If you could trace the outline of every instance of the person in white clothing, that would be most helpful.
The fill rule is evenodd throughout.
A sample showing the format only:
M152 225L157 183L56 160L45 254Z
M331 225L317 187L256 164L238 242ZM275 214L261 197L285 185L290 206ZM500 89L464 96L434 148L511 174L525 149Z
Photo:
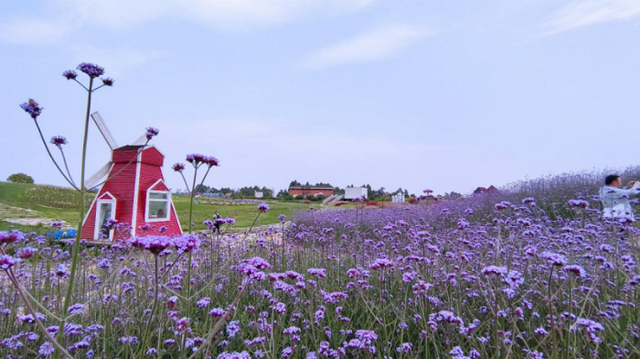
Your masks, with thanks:
M601 187L599 194L599 197L603 204L603 217L607 219L624 219L632 221L635 221L634 212L628 200L633 196L640 195L640 181L630 181L624 189L622 187L622 178L618 175L610 175L605 178L605 186Z

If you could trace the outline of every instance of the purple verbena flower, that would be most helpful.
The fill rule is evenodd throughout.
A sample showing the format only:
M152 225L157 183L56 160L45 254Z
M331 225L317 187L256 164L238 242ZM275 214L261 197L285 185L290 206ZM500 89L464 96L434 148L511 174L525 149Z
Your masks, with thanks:
M197 306L201 308L207 307L210 303L211 299L209 297L205 297L197 301Z
M392 268L396 265L395 264L394 262L387 259L381 258L379 258L374 261L374 263L370 265L370 268L376 270L386 268Z
M230 339L234 338L240 330L240 328L239 321L232 321L227 325L226 330L227 334Z
M559 266L561 267L567 264L567 262L568 262L566 257L560 254L546 251L540 254L540 257L546 259L551 264L555 266Z
M205 161L206 156L205 156L201 154L190 154L186 156L186 161L193 165L197 167L198 166Z
M9 255L0 255L0 269L7 270L15 265L20 262L20 259L13 257Z
M50 143L58 147L58 148L62 148L62 146L68 143L65 137L61 136L55 136L51 138Z
M77 70L78 70L86 74L91 78L93 78L101 76L104 74L104 68L101 67L95 64L87 63L82 63L78 65Z
M188 253L198 249L201 244L201 242L197 235L186 234L181 236L172 238L178 253Z
M203 161L204 163L210 167L218 167L219 165L219 161L216 157L210 156L206 156Z
M326 276L326 269L324 268L310 268L307 270L308 274L309 274L318 278L325 278Z
M103 85L111 87L112 85L113 87L114 79L108 77L106 78L101 79L103 83Z
M225 314L225 310L221 308L215 308L210 311L209 310L209 315L213 317L220 317L224 315Z
M80 303L76 303L76 304L71 305L68 309L69 314L73 315L82 314L86 307L85 305Z
M569 203L571 206L585 209L589 207L589 203L587 201L581 200L571 199L573 200L569 200Z
M35 100L29 98L28 102L26 102L20 105L20 107L32 117L32 119L36 120L38 116L40 116L43 109Z
M579 278L583 278L586 276L586 272L584 268L582 266L576 265L568 265L564 267L565 272L566 271L574 274Z
M218 355L216 359L252 359L250 354L245 351L241 351L243 352L234 352L228 353L230 352L224 352Z
M55 350L54 346L49 342L45 342L40 346L38 350L38 354L43 355L41 356L47 357L52 354Z
M181 163L175 163L172 167L173 170L177 172L182 172L185 168L185 164Z
M147 140L151 140L151 139L159 134L159 130L156 128L152 127L148 127L147 129L146 127L146 136Z
M39 249L35 248L27 246L28 247L24 247L20 248L16 251L16 255L21 259L28 259L33 257L38 250Z
M493 265L491 265L482 269L481 272L484 275L488 275L492 274L497 275L505 275L508 271L506 267L501 267Z

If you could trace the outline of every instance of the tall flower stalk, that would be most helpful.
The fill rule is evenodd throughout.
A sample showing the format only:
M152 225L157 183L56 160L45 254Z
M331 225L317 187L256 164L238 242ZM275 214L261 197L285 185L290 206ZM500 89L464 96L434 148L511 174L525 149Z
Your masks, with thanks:
M72 248L70 273L67 289L63 305L60 309L61 318L65 318L65 314L72 302L79 258L79 251L83 222L87 209L86 195L88 191L85 183L89 122L91 111L93 93L104 86L113 87L114 80L110 78L101 78L104 74L104 68L90 63L81 63L76 69L89 77L88 86L78 81L78 73L73 70L65 71L62 75L68 80L73 80L87 92L87 102L84 126L80 172L80 180L79 185L73 180L62 146L68 143L64 136L55 136L51 138L50 143L57 147L60 151L65 170L63 170L51 152L44 138L38 119L43 109L35 100L31 99L19 106L33 119L41 139L50 158L62 176L69 185L77 191L80 197L79 220L76 237ZM147 143L141 148L144 148L150 139L159 132L151 127L147 132ZM60 322L58 333L59 341L63 338L65 319ZM96 85L97 79L101 80L102 84Z
M212 156L207 156L200 154L190 154L186 156L186 161L194 167L194 171L191 188L190 188L184 175L185 164L181 163L177 163L172 166L172 169L180 174L190 195L190 201L188 221L189 233L193 235L193 207L195 195L196 195L207 177L212 167L219 167L219 160ZM186 286L186 291L187 297L190 297L191 293L192 254L190 252L188 255ZM198 185L196 186L198 174L198 170L204 166L206 166L206 171Z
M200 154L190 154L186 156L186 161L194 167L194 173L191 186L190 187L184 175L185 164L181 163L177 163L172 166L172 169L180 174L184 182L186 189L190 197L189 218L188 216L189 224L189 233L192 233L193 229L193 207L195 195L196 195L207 177L212 167L219 167L219 160L212 156L207 156ZM206 167L206 171L199 184L196 186L198 174L198 170L205 165Z
M93 92L105 86L113 86L113 80L108 78L103 79L103 84L94 89L94 80L104 74L104 68L94 64L86 63L82 63L76 68L89 76L89 84L87 88L77 80L77 73L71 70L64 72L63 76L69 80L73 80L84 88L87 92L87 103L86 114L84 124L84 133L82 147L81 169L80 176L80 213L77 233L72 250L72 259L68 287L61 313L66 313L72 300L78 261L79 247L80 241L82 237L82 224L84 216L86 212L86 199L85 197L87 190L85 186L86 162L86 158L89 124L89 120L91 111L92 97ZM58 331L58 337L62 339L64 330L64 321L62 321Z
M253 228L258 221L261 214L269 211L269 207L268 204L264 203L260 203L258 207L258 214L252 223L252 224L247 232L248 233L250 233Z

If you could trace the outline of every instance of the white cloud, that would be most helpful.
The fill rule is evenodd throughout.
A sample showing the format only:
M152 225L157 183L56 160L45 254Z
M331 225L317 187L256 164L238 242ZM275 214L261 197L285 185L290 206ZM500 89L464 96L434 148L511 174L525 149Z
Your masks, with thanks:
M217 29L234 30L246 30L258 27L295 21L299 19L314 17L337 16L366 7L379 0L135 0L55 0L48 4L54 9L40 15L33 13L28 17L5 17L4 24L0 25L0 40L8 42L40 44L44 41L53 42L61 40L75 31L88 26L100 26L121 31L155 21L179 21L184 20L200 23Z
M249 27L295 21L296 19L309 17L336 16L369 6L377 0L273 0L266 1L243 0L182 0L188 3L184 8L188 17L200 20L216 27L223 28L241 29Z
M404 49L421 39L432 34L424 29L418 27L402 25L395 25L376 29L353 38L321 49L307 56L303 63L303 67L312 69L329 67L359 63L378 61L390 58L396 55Z
M640 15L640 1L636 0L584 0L573 2L562 7L555 12L550 18L545 25L546 29L545 35L566 31L582 27L606 22L627 20Z
M30 44L55 43L61 40L73 31L74 27L71 23L62 19L51 20L39 19L34 19L22 17L16 17L1 24L0 25L0 41L9 43Z

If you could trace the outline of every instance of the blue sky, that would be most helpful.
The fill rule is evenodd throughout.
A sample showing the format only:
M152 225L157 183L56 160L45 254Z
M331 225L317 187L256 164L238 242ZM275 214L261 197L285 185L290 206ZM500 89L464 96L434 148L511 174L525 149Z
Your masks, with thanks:
M45 108L40 120L46 137L66 135L71 166L77 174L86 96L81 88L60 75L81 62L93 62L105 67L115 86L96 91L93 109L100 112L120 144L134 141L149 125L161 129L154 142L166 156L165 177L172 188L181 188L181 179L168 168L191 152L217 156L222 162L205 183L217 187L256 185L282 189L292 180L330 183L339 186L368 183L374 187L407 188L416 194L429 187L439 193L454 191L468 193L478 186L500 185L524 178L596 168L618 168L639 163L635 149L640 110L640 0L530 0L508 1L349 0L139 0L77 0L23 1L11 0L0 3L0 114L4 142L0 157L0 179L18 171L28 173L39 183L63 184L48 159L31 120L17 105L33 97ZM88 173L96 170L109 159L109 149L93 127L90 137Z

